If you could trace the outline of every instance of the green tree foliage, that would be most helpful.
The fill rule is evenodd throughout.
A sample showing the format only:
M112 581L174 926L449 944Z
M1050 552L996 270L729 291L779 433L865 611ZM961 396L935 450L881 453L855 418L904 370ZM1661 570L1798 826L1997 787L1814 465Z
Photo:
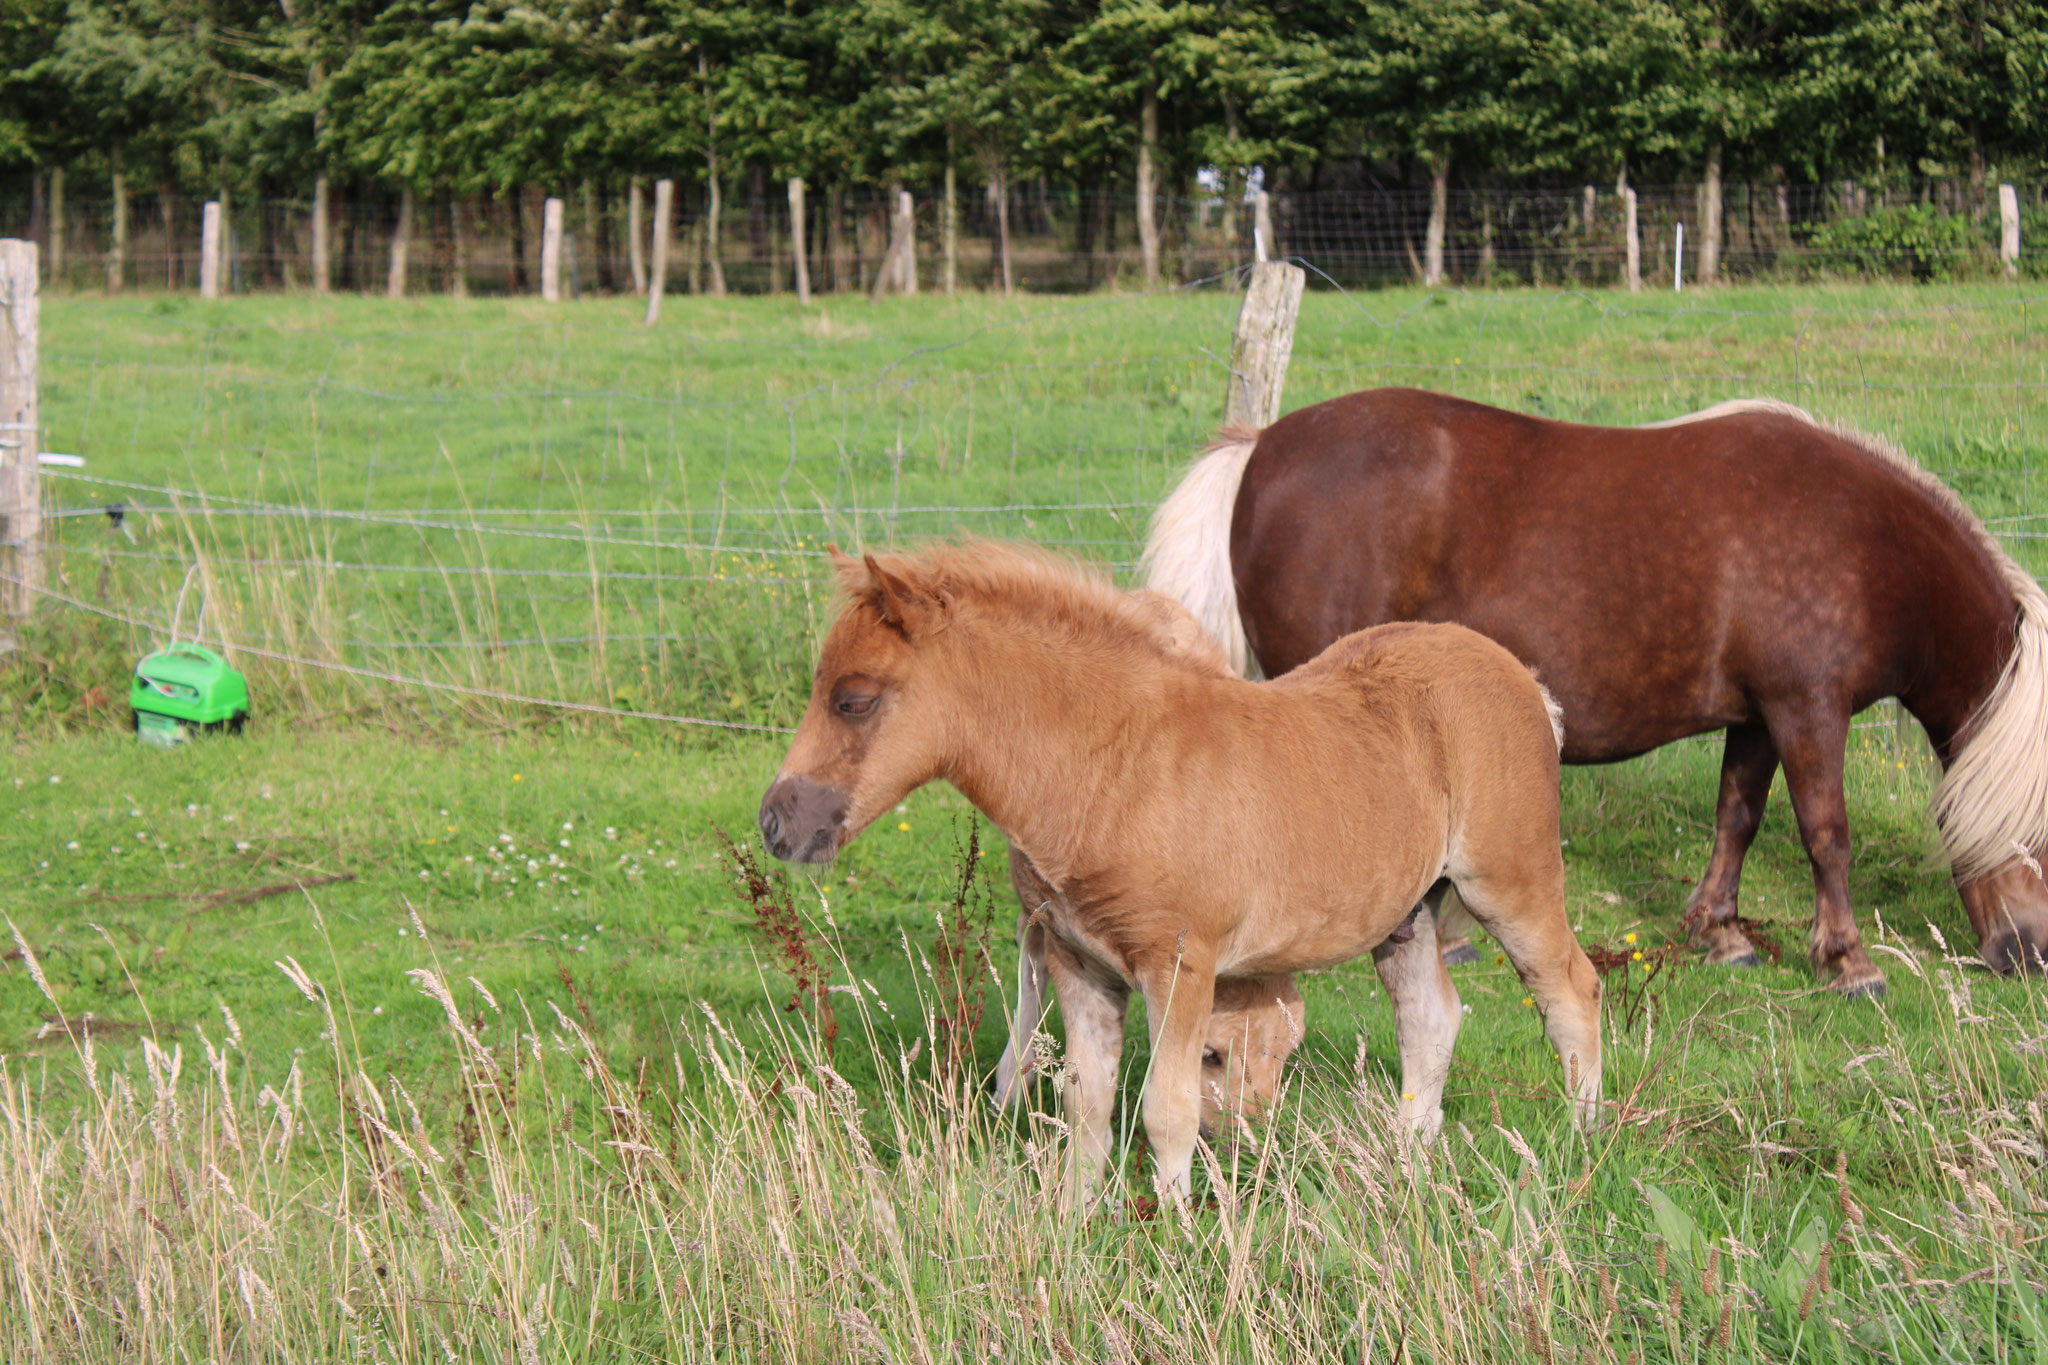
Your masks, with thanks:
M702 176L708 158L844 185L927 177L948 164L972 174L1128 184L1142 102L1157 101L1162 181L1182 185L1200 165L1304 176L1335 160L1448 166L1460 182L1573 184L1627 173L1637 181L1693 177L1712 147L1736 170L1801 176L2038 175L2048 154L2048 0L1178 0L81 0L15 0L0 9L0 169L124 167L163 182L244 191L305 183L318 167L384 185L471 191L634 175Z

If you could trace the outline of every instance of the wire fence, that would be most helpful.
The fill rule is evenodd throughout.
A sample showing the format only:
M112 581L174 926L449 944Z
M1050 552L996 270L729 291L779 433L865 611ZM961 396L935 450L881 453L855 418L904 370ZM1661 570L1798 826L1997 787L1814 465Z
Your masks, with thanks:
M1719 272L1726 279L1801 278L1832 274L1942 278L1995 275L2000 223L1995 187L1932 180L1882 185L1729 182L1724 190ZM393 244L403 221L411 293L514 294L540 291L545 190L409 200L378 188L336 191L329 202L331 284L342 292L387 292ZM1007 239L1014 286L1032 292L1073 292L1142 277L1138 204L1131 192L1033 182L1011 187L1006 215L987 192L956 197L950 261L959 289L999 289ZM1451 187L1445 219L1447 278L1466 285L1609 286L1624 278L1625 206L1616 186L1549 188ZM200 199L162 188L128 195L118 251L115 205L102 190L53 205L46 193L0 197L0 234L37 239L56 288L197 289L202 239ZM1298 258L1349 287L1405 284L1422 278L1432 197L1428 188L1364 185L1276 190L1269 197L1273 254ZM712 234L702 186L679 185L670 292L772 293L795 289L791 208L779 186L754 185L728 199ZM630 185L587 182L557 190L566 203L565 288L575 296L634 291L632 231L638 221L642 259L651 251L652 215L644 190L636 217ZM893 195L879 190L822 191L806 201L805 255L812 286L821 292L867 292L888 251ZM230 293L302 289L313 281L312 204L301 198L228 203L225 287ZM1182 284L1233 270L1255 259L1253 199L1200 191L1160 196L1156 206L1163 279ZM1643 278L1668 287L1684 264L1676 249L1683 224L1696 272L1707 205L1702 185L1635 186ZM915 258L924 289L943 288L949 257L942 196L915 186ZM2027 243L2048 242L2048 201L2040 184L2017 186ZM2022 251L2022 269L2048 276L2048 253Z
M1219 421L1236 295L1228 276L1177 288L1067 302L918 304L677 317L674 327L641 328L630 303L590 302L535 323L531 305L471 303L428 326L375 300L265 305L243 318L141 300L49 300L44 308L44 444L86 465L45 471L51 630L92 619L131 654L174 637L218 640L250 663L268 705L322 710L393 696L493 722L566 706L592 714L766 730L792 723L808 694L811 644L832 606L822 547L883 545L961 533L1031 539L1130 576L1152 507ZM2032 570L2048 567L2048 509L2034 492L2048 379L2048 295L2023 286L1730 295L1443 291L1410 299L1325 289L1306 300L1287 387L1287 408L1383 383L1415 384L1557 417L1623 423L1663 418L1731 397L1773 395L1896 437L1955 486Z

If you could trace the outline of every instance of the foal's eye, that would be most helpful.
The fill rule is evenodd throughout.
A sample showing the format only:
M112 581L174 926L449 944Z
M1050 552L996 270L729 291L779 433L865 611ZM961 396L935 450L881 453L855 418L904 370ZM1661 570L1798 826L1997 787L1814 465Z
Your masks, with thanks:
M836 709L840 714L850 716L864 716L871 711L877 699L875 695L856 695L843 696L836 701Z
M1207 1067L1221 1067L1225 1064L1225 1060L1219 1051L1213 1047L1205 1049L1202 1060L1203 1065Z

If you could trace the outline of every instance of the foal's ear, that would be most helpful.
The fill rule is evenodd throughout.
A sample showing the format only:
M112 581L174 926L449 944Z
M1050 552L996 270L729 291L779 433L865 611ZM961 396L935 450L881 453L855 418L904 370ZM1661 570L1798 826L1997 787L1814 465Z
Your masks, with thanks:
M842 552L836 543L828 543L825 547L832 568L842 590L850 595L857 595L871 586L868 571L862 560L854 558Z
M935 593L883 568L871 553L862 556L883 621L896 626L908 638L914 639L943 629L949 619L951 603L942 593Z

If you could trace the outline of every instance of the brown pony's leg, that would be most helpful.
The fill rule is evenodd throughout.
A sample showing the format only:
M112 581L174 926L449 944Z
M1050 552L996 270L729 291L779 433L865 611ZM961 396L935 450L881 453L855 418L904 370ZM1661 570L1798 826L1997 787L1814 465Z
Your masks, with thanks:
M1815 915L1810 935L1810 957L1819 975L1833 977L1832 988L1846 997L1880 996L1886 981L1864 948L1849 901L1846 882L1851 846L1843 783L1848 716L1845 710L1816 708L1810 712L1775 712L1769 716L1772 736L1781 757L1800 832L1814 872L1816 895Z
M1020 909L1017 931L1018 952L1017 991L1009 1041L997 1067L993 1094L997 1107L1014 1107L1022 1102L1034 1064L1030 1044L1044 1017L1047 980L1046 931L1042 924L1034 923L1032 909Z
M1100 1177L1110 1152L1111 1119L1129 990L1121 982L1083 964L1056 936L1047 935L1048 975L1059 999L1066 1032L1066 1058L1063 1109L1071 1132L1068 1179L1062 1205L1070 1211L1080 1209Z
M1151 1039L1151 1060L1142 1100L1142 1115L1153 1158L1157 1184L1162 1197L1185 1198L1191 1191L1192 1160L1201 1120L1202 1055L1215 995L1215 977L1209 959L1188 951L1140 970L1140 984L1145 996Z
M1433 1142L1442 1124L1442 1094L1461 1021L1460 1001L1439 950L1435 915L1427 910L1413 918L1414 935L1404 942L1386 941L1373 950L1374 963L1395 1011L1395 1026L1402 1067L1401 1096L1396 1119L1424 1143Z
M1046 930L1038 918L1056 894L1022 851L1012 843L1007 850L1012 887L1019 900L1017 992L1008 1045L998 1064L995 1081L995 1101L998 1106L1013 1106L1022 1102L1032 1065L1030 1042L1041 1023L1045 1009L1044 993L1047 985Z
M1743 861L1764 815L1770 783L1778 765L1778 755L1767 728L1760 724L1731 725L1727 731L1717 811L1715 839L1707 870L1689 900L1683 920L1693 944L1705 953L1710 964L1748 967L1759 964L1755 949L1736 923L1739 885Z

